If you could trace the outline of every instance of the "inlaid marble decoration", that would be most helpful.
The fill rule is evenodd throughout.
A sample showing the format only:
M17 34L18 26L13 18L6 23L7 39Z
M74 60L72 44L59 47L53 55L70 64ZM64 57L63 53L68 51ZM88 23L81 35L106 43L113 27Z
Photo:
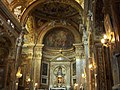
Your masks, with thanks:
M73 69L73 76L77 75L76 74L76 63L73 63L72 67Z
M47 48L52 49L59 49L57 50L62 49L68 49L72 48L72 46L74 42L74 37L72 33L68 30L66 28L62 28L58 27L60 28L55 28L49 31L45 36L44 40L44 44Z

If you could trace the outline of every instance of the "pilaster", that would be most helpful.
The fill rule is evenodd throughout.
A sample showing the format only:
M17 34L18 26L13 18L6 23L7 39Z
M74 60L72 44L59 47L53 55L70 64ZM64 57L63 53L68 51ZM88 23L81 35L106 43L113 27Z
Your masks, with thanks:
M79 44L72 44L75 46L75 50L76 56L75 55L76 61L76 83L78 86L77 85L77 90L79 90L81 84L82 84L81 80L82 72L83 74L82 70L83 70L82 64L83 60L82 62L84 54L83 51L83 44L81 43Z
M39 88L40 84L40 74L41 70L40 72L41 68L41 64L42 54L42 49L44 45L42 44L36 44L38 45L30 44L25 44L23 48L24 50L24 52L23 53L27 55L28 62L31 64L28 66L30 69L31 70L26 72L29 72L25 74L28 75L26 74L30 75L29 79L30 78L29 86L31 87L28 87L32 90L34 88ZM36 86L34 85L37 84Z
M40 86L40 82L41 78L40 79L40 74L41 70L40 72L41 68L41 64L42 54L42 49L44 45L42 44L40 44L36 46L35 49L35 57L34 62L35 60L34 69L34 85L36 82L37 86L34 88L38 88Z

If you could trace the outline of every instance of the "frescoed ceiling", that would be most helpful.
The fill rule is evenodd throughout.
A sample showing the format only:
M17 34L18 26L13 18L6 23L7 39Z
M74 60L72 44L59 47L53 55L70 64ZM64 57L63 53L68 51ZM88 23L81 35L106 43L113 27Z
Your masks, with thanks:
M70 5L57 2L52 2L54 3L44 3L40 5L36 6L35 11L34 9L34 14L43 15L44 16L58 18L64 18L76 15L77 13L78 15L78 11L74 8L71 6Z
M18 4L19 3L20 4L21 2L24 6L25 2L26 2L26 6L30 5L32 3L36 1L34 0L3 0L4 2L9 3L9 4L14 6ZM79 4L80 4L83 9L84 7L84 0L72 0L75 1ZM54 1L56 0L52 0L50 1ZM42 1L43 0L41 0L41 1ZM66 0L63 0L64 1ZM60 0L60 1L61 1L61 0ZM23 3L23 2L24 2L24 3Z
M39 1L33 0L3 0L11 11L16 15L19 20L19 16L23 14L25 10L29 8L30 6L31 8L31 5L37 2L41 2L37 5L36 3L36 8L33 8L35 9L31 12L34 12L37 16L41 17L39 16L44 16L51 17L51 16L55 18L58 17L62 18L73 16L81 12L82 11L77 10L77 8L81 8L81 10L84 9L84 0L69 0L71 1L65 0L37 0Z

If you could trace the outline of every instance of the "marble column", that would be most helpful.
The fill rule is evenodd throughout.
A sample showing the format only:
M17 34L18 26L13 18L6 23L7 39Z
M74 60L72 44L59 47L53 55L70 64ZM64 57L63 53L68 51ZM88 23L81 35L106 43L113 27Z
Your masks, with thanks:
M80 67L82 66L81 63L82 65L82 60L83 60L81 56L83 52L83 44L81 43L77 44L74 44L75 48L75 50L76 56L75 54L76 62L76 84L79 84L77 86L77 90L79 90L80 86L82 83L81 84L81 79L82 71L80 70L84 67Z

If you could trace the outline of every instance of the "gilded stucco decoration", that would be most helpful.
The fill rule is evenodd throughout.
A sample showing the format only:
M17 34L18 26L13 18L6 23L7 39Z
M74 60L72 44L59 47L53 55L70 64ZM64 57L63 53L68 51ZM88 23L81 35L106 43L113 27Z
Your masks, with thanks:
M19 7L18 5L15 9L14 7L14 13L18 19L19 21L20 17L22 10L21 11L22 7L21 4Z
M48 22L48 20L36 17L35 18L35 22L36 28L40 28L42 26L46 23Z
M84 0L74 0L77 2L81 5L84 10Z
M34 28L34 18L31 16L30 15L27 21L26 26L26 27L29 33L26 35L25 36L25 42L26 44L30 43L34 43L34 33L35 35Z

